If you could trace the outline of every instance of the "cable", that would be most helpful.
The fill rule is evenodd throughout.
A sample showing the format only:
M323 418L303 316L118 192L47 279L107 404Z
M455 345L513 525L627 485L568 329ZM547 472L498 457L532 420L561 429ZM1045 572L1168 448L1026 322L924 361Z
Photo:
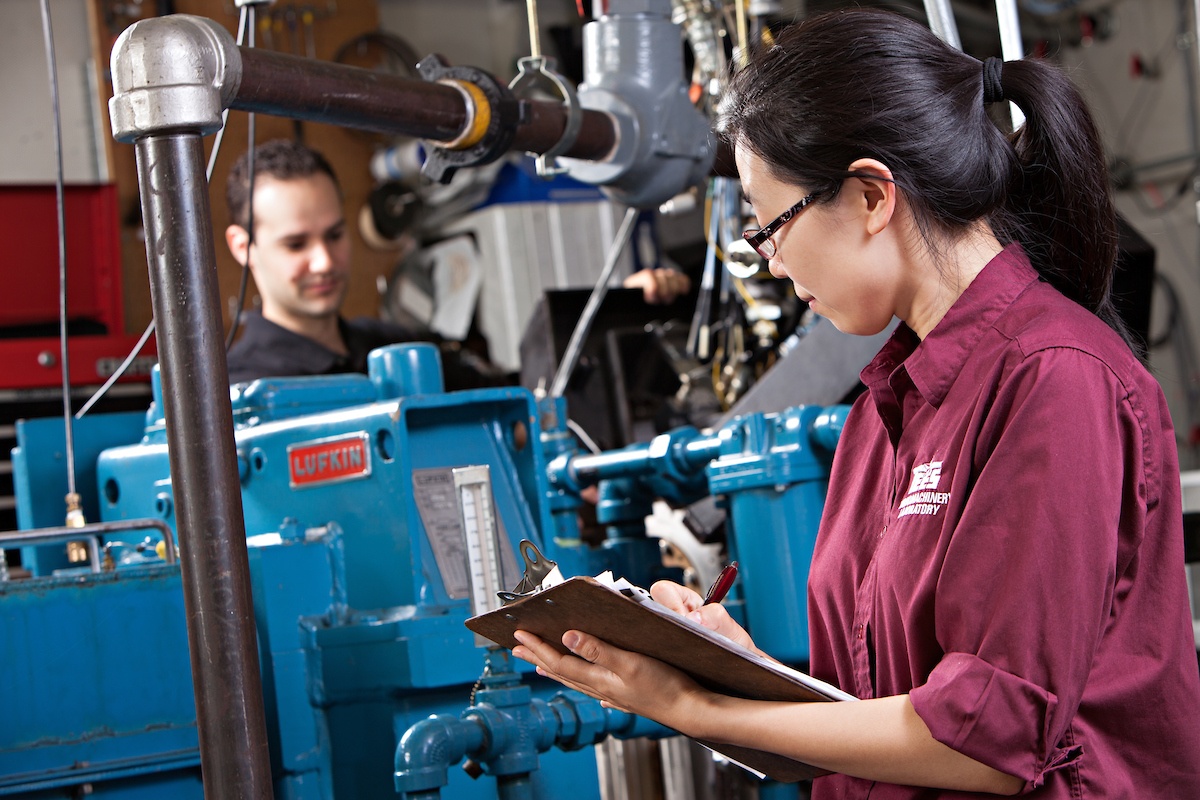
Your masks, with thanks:
M249 271L250 249L254 242L254 220L253 205L256 167L255 160L256 128L256 116L252 111L248 116L248 184L247 207L247 246L245 260L242 266L238 296L229 332L225 342L225 350L229 351L239 328L248 285ZM249 39L248 45L252 50L255 45L255 24L256 10L252 3L242 8L249 13L248 21Z
M67 285L63 151L61 131L61 118L55 53L49 5L48 0L40 0L43 34L50 87L56 164L56 201L59 255L59 296L60 350L67 478L68 484L66 525L77 526L84 524L76 485L73 422L71 410L69 357L67 337Z
M136 344L119 367L114 371L104 383L75 414L75 419L81 419L107 392L125 373L136 357L144 347L156 328L155 320L152 318ZM223 139L230 109L225 109L222 113L222 124L215 137L212 151L206 169L206 181L210 183ZM247 6L243 6L240 13L237 40L239 46L243 43L248 17Z
M249 272L250 249L254 241L254 225L253 202L256 166L255 159L256 124L255 115L251 112L248 116L248 185L247 208L247 246L245 260L242 265L238 296L230 329L225 342L226 352L231 347L239 327L248 284Z
M550 391L550 397L561 397L564 392L578 360L588 333L608 289L609 281L618 259L631 237L638 212L635 207L630 207L626 212L624 219L610 247L603 270L591 294L568 343L563 360L555 374Z
M697 304L689 331L686 347L686 354L704 362L708 357L709 320L711 305L711 296L714 285L717 255L718 217L716 213L709 213L706 238L708 244ZM711 208L714 200L718 195L718 187L723 178L713 178L709 183L706 199L706 207Z
M75 419L81 419L87 412L111 387L125 372L133 361L141 351L155 329L155 322L153 318L136 344L119 367L109 377L106 381L79 410L75 415Z
M579 424L573 420L567 419L567 427L576 435L589 451L596 455L602 452L599 447Z

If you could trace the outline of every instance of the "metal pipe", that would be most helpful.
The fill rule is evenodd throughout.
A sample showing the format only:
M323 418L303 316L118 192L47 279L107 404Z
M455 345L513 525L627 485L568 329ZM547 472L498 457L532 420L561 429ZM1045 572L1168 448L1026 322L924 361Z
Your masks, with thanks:
M158 530L162 536L165 544L164 561L168 564L174 564L178 560L173 531L164 521L153 519L137 519L110 522L92 523L77 527L61 527L34 529L0 533L0 549L9 549L37 544L53 544L61 542L71 541L90 536L95 543L96 550L93 573L99 571L98 543L95 537L124 531L154 529Z
M211 800L273 797L231 408L229 395L202 140L199 132L151 134L138 139L135 146L154 312L160 330L159 351L171 475L177 490L175 504L205 797Z
M1001 42L1002 56L1005 61L1019 60L1024 57L1024 53L1016 0L996 0L997 17ZM1024 115L1015 103L1009 102L1009 107L1013 131L1017 130L1025 121Z
M955 20L954 13L949 0L924 0L924 5L931 30L940 38L956 49L962 50L961 42Z
M261 49L238 47L241 59L241 80L229 108L435 141L453 141L468 123L468 116L463 93L454 87L435 82L398 77L331 62L316 61ZM562 102L527 100L527 117L519 127L513 149L544 153L559 141L566 126L566 107ZM607 113L585 109L581 134L566 156L594 160L603 158L612 151L616 141L616 125Z
M592 323L608 290L608 283L621 253L631 237L638 212L636 208L630 207L626 212L623 222L610 246L604 267L588 300L569 341L561 363L556 371L550 390L550 397L562 397L577 363Z
M99 540L97 534L84 532L82 527L65 526L60 528L38 529L0 534L0 547L6 544L14 547L35 544L66 544L70 542L84 540L88 542L89 559L91 572L95 574L102 572L99 551Z

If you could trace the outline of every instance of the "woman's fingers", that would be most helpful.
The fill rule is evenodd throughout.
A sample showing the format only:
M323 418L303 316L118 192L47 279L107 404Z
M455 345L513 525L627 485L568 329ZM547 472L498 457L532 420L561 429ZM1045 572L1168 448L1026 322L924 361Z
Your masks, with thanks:
M681 703L690 700L700 689L691 678L678 670L654 659L614 647L595 637L571 630L564 635L564 645L573 652L566 656L549 644L529 632L519 631L515 634L521 645L513 650L515 656L535 664L543 674L618 709L642 715L679 729Z
M652 585L650 592L653 599L665 606L685 615L691 612L697 611L703 606L703 598L697 593L689 588L670 581L658 581Z
M718 603L705 605L701 596L691 589L670 581L659 581L652 586L650 592L654 600L684 616L752 650L759 652L748 633L731 618L725 607Z

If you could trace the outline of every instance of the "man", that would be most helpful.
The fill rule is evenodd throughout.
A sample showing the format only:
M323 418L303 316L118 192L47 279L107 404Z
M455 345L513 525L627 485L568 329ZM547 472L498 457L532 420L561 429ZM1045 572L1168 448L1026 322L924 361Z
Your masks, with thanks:
M367 356L372 349L417 338L408 329L365 316L348 322L339 313L346 294L351 268L351 247L340 188L329 162L320 154L298 142L273 139L254 150L253 242L250 235L249 154L243 154L235 163L227 180L226 197L232 222L225 231L226 243L237 262L248 264L261 298L261 312L243 312L241 336L226 354L231 384L269 377L367 372ZM472 353L443 347L443 368L447 390L506 384L510 381ZM669 303L691 287L687 277L673 270L644 270L628 278L624 284L641 288L648 303Z
M275 140L256 147L254 172L253 243L249 231L249 159L246 153L236 162L227 181L226 195L232 222L224 234L234 259L249 266L261 298L261 313L243 312L242 334L227 355L231 384L271 376L316 375L366 371L368 353L375 347L415 339L407 329L365 317L346 322L339 314L348 286L351 264L351 247L340 188L330 165L319 153L293 141Z

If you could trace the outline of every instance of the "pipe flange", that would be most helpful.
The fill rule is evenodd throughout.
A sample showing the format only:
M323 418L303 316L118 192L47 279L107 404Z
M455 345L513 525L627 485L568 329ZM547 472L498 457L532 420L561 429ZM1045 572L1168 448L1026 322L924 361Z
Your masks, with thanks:
M533 56L521 58L518 63L519 73L507 87L516 96L521 98L523 91L539 82L542 77L549 80L562 95L567 112L567 119L563 134L556 144L544 153L528 153L535 157L536 172L541 177L548 180L567 171L565 167L557 166L556 157L568 152L577 140L582 127L583 111L575 90L565 78L556 71L556 60L550 57Z
M234 39L224 28L210 20L193 15L172 15L139 21L125 30L114 44L110 63L114 92L109 107L114 138L122 142L132 142L145 135L175 131L198 131L202 136L220 129L222 112L236 95L242 76L241 57Z
M527 121L528 112L526 104L515 99L509 89L488 73L473 67L450 67L439 55L431 54L417 64L417 68L422 78L429 81L449 84L462 92L467 109L467 123L460 134L448 142L428 142L426 159L421 173L435 182L448 183L459 168L482 165L494 161L510 149L519 125Z

